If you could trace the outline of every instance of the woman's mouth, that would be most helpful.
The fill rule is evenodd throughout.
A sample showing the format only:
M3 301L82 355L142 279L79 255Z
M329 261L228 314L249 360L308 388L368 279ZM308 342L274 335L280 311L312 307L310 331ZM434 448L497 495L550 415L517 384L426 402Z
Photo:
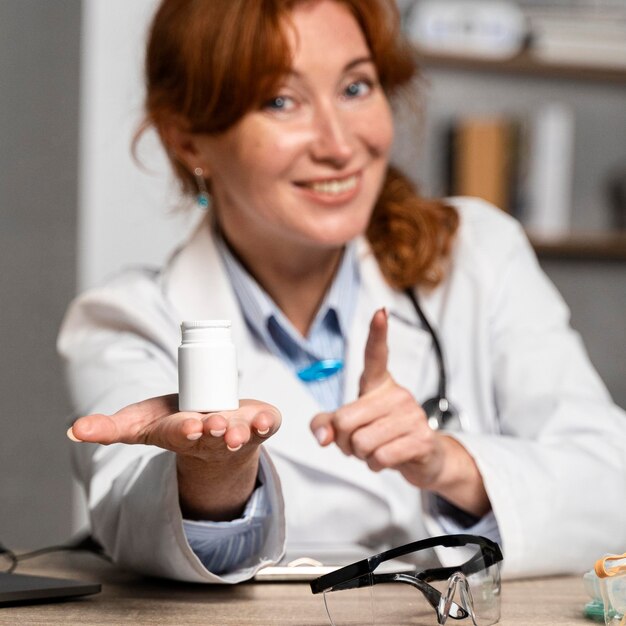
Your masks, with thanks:
M305 189L309 189L315 193L331 197L340 196L349 192L355 189L359 181L359 176L356 174L351 175L346 178L337 178L298 183L298 186Z

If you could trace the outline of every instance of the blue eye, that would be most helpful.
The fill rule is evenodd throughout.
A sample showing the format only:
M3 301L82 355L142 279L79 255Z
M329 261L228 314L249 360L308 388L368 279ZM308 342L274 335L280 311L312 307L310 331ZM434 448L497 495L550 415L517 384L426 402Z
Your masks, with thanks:
M344 92L344 96L348 98L356 98L364 96L368 94L372 89L373 85L369 81L363 80L358 80L350 83L345 87Z
M291 110L295 105L294 100L288 96L276 96L264 104L264 108L273 111L282 112Z

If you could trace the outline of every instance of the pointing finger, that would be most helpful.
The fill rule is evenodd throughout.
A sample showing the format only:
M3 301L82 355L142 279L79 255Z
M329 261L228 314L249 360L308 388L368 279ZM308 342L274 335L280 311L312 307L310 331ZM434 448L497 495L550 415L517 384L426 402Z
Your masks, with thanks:
M361 396L382 384L388 377L387 365L388 361L387 331L388 327L388 318L386 310L383 308L375 312L370 325L369 334L365 348L364 363L364 367L360 382L359 395Z

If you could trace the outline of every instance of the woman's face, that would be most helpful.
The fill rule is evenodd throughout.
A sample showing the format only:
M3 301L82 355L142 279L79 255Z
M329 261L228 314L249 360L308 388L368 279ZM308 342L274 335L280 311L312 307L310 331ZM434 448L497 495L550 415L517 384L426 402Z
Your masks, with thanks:
M197 156L211 183L214 204L220 223L232 245L241 250L241 246L267 244L279 254L282 246L293 251L293 246L336 249L365 230L384 179L393 132L389 103L378 82L377 72L362 32L349 10L332 0L299 4L291 15L293 28L287 30L293 57L293 67L273 98L260 109L248 113L232 128L220 135L203 135L195 137Z

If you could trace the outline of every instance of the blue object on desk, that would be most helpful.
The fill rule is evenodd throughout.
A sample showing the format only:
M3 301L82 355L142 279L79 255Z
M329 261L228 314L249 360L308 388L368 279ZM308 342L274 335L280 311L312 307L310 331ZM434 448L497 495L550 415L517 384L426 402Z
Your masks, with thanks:
M331 377L340 371L344 365L342 359L326 359L315 362L309 366L301 369L297 371L298 377L305 382L310 382L322 380Z

